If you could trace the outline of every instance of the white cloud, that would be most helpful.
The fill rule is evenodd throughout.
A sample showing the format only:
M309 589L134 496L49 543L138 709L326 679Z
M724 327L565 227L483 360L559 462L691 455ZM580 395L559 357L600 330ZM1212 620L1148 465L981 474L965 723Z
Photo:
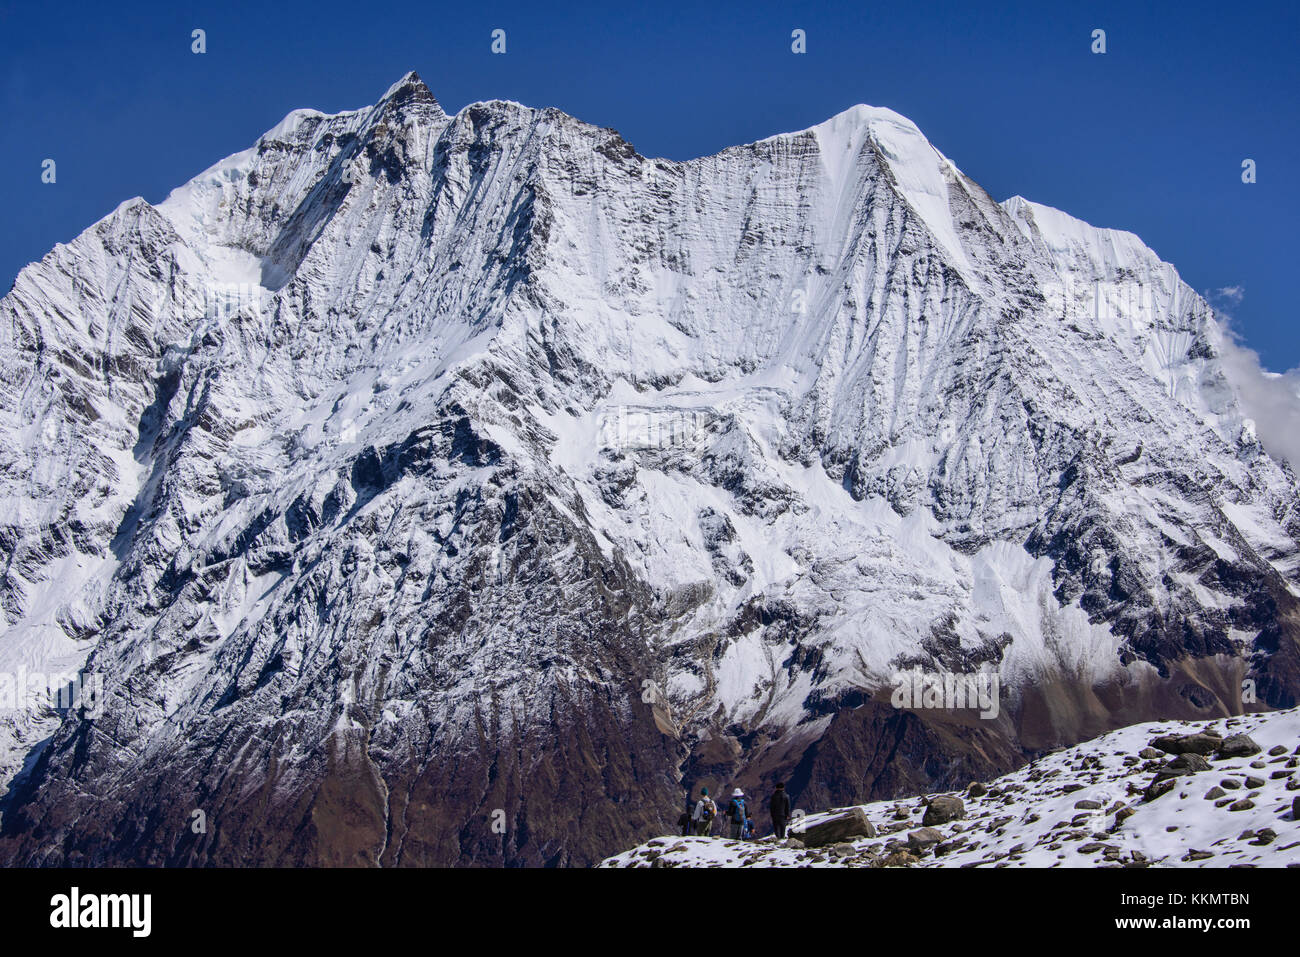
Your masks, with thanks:
M1240 303L1244 296L1244 287L1237 285L1232 286L1227 286L1218 288L1211 293L1209 298L1223 300L1227 300L1233 303Z
M1244 345L1227 323L1227 317L1219 316L1223 323L1224 335L1219 348L1224 369L1237 394L1244 413L1255 421L1257 435L1265 448L1276 460L1286 459L1300 471L1300 367L1284 373L1271 372L1264 368L1257 353Z

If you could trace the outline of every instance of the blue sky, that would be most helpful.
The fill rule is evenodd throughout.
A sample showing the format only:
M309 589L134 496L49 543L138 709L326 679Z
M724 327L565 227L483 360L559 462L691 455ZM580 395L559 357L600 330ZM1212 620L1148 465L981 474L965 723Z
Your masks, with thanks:
M245 147L297 106L334 111L371 104L408 69L417 69L449 113L479 99L510 98L535 106L556 106L582 119L617 129L645 155L685 159L774 133L807 127L857 102L888 106L913 119L937 147L1000 200L1017 193L1101 225L1134 230L1198 290L1240 289L1217 302L1267 367L1280 371L1300 365L1292 290L1300 209L1298 112L1300 5L1277 3L889 3L593 3L589 4L385 2L177 2L20 4L0 0L0 210L0 290L7 289L18 270L136 194L154 202L216 160ZM797 27L807 32L807 54L790 53L790 33ZM507 30L507 54L490 53L492 29ZM208 53L191 54L191 30L206 30ZM1258 183L1240 182L1244 158L1257 161ZM1107 54L1091 53L1091 32L1107 32ZM57 161L57 183L41 183L41 162Z

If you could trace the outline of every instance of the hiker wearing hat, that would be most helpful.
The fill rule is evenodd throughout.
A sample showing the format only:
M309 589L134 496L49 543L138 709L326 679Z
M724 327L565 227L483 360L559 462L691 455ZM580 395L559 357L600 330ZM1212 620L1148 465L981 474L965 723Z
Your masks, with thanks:
M731 802L728 806L728 818L730 822L730 835L732 839L739 840L744 836L745 825L748 815L745 804L745 797L741 788L737 787L733 790Z
M702 787L701 792L701 799L697 802L692 818L696 835L704 836L710 833L713 821L717 813L717 806L709 796L707 787Z

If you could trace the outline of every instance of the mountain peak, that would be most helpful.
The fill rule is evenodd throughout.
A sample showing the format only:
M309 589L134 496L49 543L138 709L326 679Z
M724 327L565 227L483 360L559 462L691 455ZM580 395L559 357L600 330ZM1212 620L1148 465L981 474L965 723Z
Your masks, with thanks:
M429 104L439 115L446 115L435 97L415 70L408 72L388 89L377 105L381 108L388 107L403 108L413 104Z

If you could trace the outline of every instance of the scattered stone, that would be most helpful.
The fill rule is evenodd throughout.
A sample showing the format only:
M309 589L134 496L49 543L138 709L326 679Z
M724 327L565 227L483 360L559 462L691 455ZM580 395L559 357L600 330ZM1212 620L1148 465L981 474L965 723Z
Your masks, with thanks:
M1255 806L1253 802L1247 798L1236 801L1230 805L1229 804L1228 810L1233 812L1253 809Z
M1077 809L1094 810L1099 810L1104 806L1099 802L1094 800L1084 799L1076 802L1073 806Z
M1224 796L1226 792L1220 786L1214 786L1204 795L1204 800L1216 800Z
M1245 780L1245 784L1248 789L1255 789L1262 788L1266 783L1264 779L1252 776L1248 776Z
M1151 747L1146 747L1139 751L1139 757L1148 760L1163 757L1163 752Z
M1103 851L1113 846L1100 842L1091 842L1082 845L1077 848L1078 853L1085 854L1095 853L1099 851Z
M972 798L976 798L984 796L989 793L989 789L984 784L977 782L973 782L968 786L967 794Z
M1280 744L1269 749L1267 753L1271 756L1276 756L1286 754L1286 748Z
M1251 843L1258 846L1264 846L1269 844L1276 840L1277 834L1272 828L1264 828L1256 832L1255 839Z
M1214 857L1214 853L1207 850L1190 849L1187 854L1180 859L1184 862L1188 862L1204 860Z
M1233 790L1238 789L1242 786L1239 780L1232 778L1226 778L1220 781L1221 786L1227 789Z

